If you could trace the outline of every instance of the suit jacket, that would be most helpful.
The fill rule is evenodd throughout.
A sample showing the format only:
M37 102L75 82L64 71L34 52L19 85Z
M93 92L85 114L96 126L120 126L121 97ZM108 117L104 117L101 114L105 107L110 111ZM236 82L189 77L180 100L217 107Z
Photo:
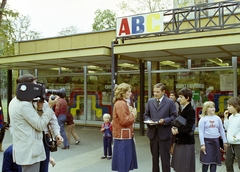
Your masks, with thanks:
M176 106L173 100L168 98L164 96L159 106L157 103L157 102L156 98L152 98L148 100L148 101L144 115L144 120L148 120L159 121L160 119L164 119L164 125L159 125L161 124L155 125L148 125L147 135L151 140L154 136L157 129L158 133L158 135L160 140L167 140L172 138L171 126L171 122L177 117L177 113Z
M38 115L31 102L25 101L20 101L16 97L11 100L9 106L9 114L10 118L13 137L13 161L20 165L28 165L45 160L46 158L45 152L42 139L44 138L42 132L46 127L48 123L54 114L53 110L47 106L45 110L44 108L44 112L41 117Z

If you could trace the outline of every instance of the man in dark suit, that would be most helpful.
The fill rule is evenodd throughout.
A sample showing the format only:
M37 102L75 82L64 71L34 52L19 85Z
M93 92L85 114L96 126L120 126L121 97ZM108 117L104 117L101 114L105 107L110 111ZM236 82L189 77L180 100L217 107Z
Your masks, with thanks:
M154 98L149 98L144 115L144 122L155 122L151 124L147 124L148 126L147 135L150 140L150 148L152 156L152 172L160 172L159 163L159 154L161 158L162 170L164 172L170 172L170 155L169 151L170 151L172 135L171 128L171 123L177 116L177 112L175 104L173 100L168 98L169 97L164 96L165 92L165 85L161 83L155 84L153 90Z

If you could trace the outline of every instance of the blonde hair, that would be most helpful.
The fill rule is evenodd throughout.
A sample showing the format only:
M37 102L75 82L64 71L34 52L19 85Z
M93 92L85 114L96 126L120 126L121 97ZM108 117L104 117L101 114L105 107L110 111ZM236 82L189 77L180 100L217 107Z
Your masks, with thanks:
M111 119L111 115L107 113L106 112L103 116L103 120L108 119L110 120Z
M118 100L124 99L123 94L125 94L130 88L131 90L131 85L125 83L121 83L121 84L116 86L114 89L114 94L113 103L114 103Z
M212 106L215 107L215 103L211 101L206 101L206 103L205 101L203 105L201 117L207 116L208 115L207 112L208 108Z

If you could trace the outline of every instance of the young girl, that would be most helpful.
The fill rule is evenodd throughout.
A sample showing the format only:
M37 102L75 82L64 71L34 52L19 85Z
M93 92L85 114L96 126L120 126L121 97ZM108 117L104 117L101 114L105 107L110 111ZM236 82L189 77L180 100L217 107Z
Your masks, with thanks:
M103 159L107 158L108 160L112 159L112 145L111 147L112 143L112 125L110 121L111 117L110 114L106 113L103 115L103 119L104 123L102 124L101 129L100 131L103 132L103 139L104 155L100 158ZM107 155L108 152L108 157Z
M220 149L219 136L220 138L220 135L223 140L225 150L227 146L227 143L223 126L221 118L215 114L215 106L214 102L210 101L206 101L203 105L202 113L201 118L199 122L199 137L201 148L200 157L200 161L202 164L202 172L207 172L210 164L210 171L212 172L216 172L217 165L221 165L221 158Z

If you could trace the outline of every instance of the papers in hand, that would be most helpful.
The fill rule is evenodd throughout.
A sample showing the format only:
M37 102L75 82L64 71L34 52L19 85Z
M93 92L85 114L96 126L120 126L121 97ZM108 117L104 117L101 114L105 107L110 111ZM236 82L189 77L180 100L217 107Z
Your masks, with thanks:
M156 122L149 120L143 122L146 124L153 125L158 125L159 124L158 121L154 121Z

